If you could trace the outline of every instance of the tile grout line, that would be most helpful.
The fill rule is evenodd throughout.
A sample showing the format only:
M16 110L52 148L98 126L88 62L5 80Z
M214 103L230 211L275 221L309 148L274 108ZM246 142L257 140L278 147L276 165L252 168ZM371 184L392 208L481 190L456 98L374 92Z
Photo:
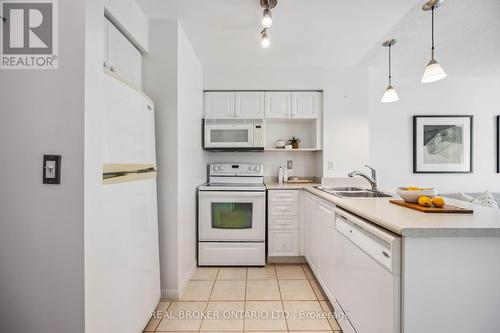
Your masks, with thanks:
M276 266L273 266L276 276L276 282L277 284L280 297L280 299L283 311L282 310L282 315L286 316L285 317L286 332L289 332L290 329L288 323L288 316L285 315L285 309L284 302L282 297L278 274L276 270Z
M205 314L207 312L209 303L211 298L211 296L215 287L215 284L217 280L218 275L220 271L220 267L217 268L217 273L214 281L213 282L211 290L205 307L204 310ZM200 332L202 327L203 321L205 320L203 317L202 320L200 322L197 332Z
M245 292L243 304L244 308L243 317L243 332L245 332L246 320L246 312L247 294L248 274L248 267L246 267L245 270L246 273L245 278Z
M308 278L307 280L313 290L313 292L318 300L317 300L323 313L328 312L326 311L325 311L318 296L315 291L312 285L311 280L315 280L318 287L321 288L322 287L319 284L317 279L310 279ZM327 317L327 322L333 332L336 332L333 327ZM307 274L303 265L301 265L302 268L307 278ZM322 291L324 295L324 291L321 290L323 289L320 289L320 290L321 293ZM312 272L311 273L313 277L315 277ZM327 311L330 312L332 311ZM328 316L328 313L327 314Z

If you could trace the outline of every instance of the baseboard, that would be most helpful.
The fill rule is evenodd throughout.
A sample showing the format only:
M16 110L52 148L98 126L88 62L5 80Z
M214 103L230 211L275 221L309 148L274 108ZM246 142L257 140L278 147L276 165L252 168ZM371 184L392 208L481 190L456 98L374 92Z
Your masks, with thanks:
M185 279L179 283L179 289L163 290L161 290L161 298L164 300L169 300L171 301L178 300L183 294L196 269L197 265L195 261Z
M283 257L281 257L275 256L272 256L268 257L268 263L275 264L298 264L307 263L307 262L304 256Z

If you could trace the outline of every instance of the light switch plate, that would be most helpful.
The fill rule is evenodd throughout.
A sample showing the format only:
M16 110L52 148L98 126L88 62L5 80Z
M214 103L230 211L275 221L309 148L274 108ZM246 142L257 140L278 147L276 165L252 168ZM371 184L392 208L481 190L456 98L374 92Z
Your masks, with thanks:
M61 155L43 155L43 184L60 184L61 174Z

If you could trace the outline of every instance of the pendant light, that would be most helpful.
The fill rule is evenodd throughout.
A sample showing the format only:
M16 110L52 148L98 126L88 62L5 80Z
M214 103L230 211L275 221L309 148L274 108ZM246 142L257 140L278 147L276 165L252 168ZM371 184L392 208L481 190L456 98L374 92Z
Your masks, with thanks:
M271 27L273 23L271 9L275 7L277 4L277 0L259 0L260 4L260 5L263 9L263 16L261 22L262 27L264 28L261 32L261 47L264 48L268 48L270 45L270 40L267 34L267 29Z
M391 64L391 47L397 43L396 39L389 39L383 43L383 47L388 47L389 52L388 53L389 57L388 66L389 70L388 83L388 87L387 87L383 96L381 100L382 103L388 103L395 102L399 100L399 97L395 89L392 85Z
M261 44L262 48L268 48L270 45L270 40L267 34L267 28L266 28L261 31Z
M444 0L430 0L422 7L423 11L431 11L432 21L432 56L430 61L425 70L421 80L422 83L428 83L438 81L448 76L441 66L435 59L434 32L434 10L443 4Z

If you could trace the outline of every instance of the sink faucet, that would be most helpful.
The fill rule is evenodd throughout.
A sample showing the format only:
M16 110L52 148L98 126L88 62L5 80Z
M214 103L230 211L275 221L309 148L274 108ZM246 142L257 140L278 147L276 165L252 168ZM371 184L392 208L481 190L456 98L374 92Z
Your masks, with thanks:
M371 177L367 175L364 173L357 171L353 171L348 174L349 177L359 176L364 178L369 182L371 186L373 191L378 191L377 183L377 179L376 170L368 165L365 165L365 167L369 168L371 171Z

